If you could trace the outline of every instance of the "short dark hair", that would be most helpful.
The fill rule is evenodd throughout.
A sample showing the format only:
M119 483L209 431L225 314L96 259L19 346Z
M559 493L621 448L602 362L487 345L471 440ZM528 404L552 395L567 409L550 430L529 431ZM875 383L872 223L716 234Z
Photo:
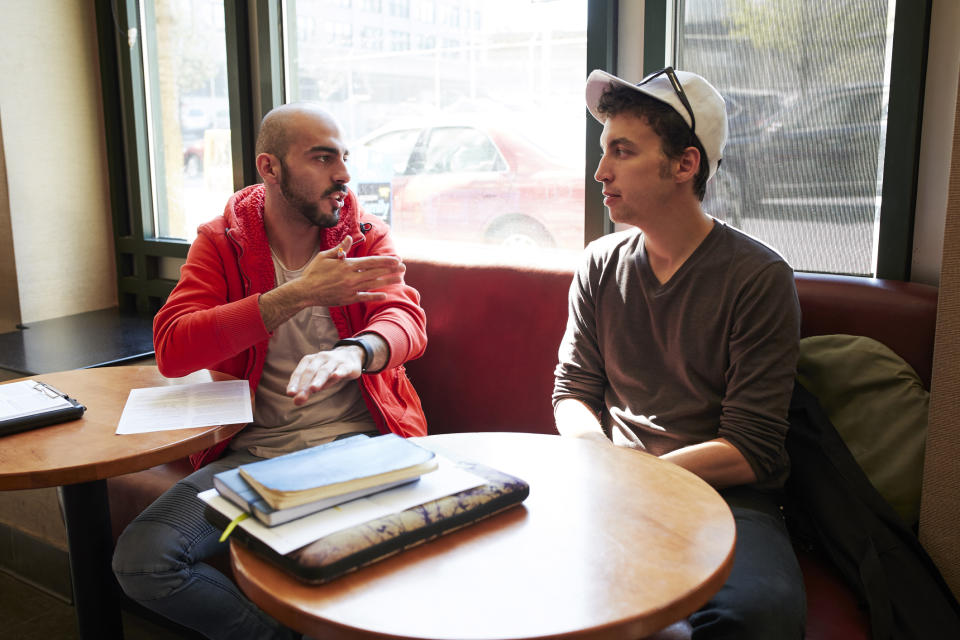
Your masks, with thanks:
M611 83L601 96L596 109L601 115L609 117L625 113L644 119L661 140L661 149L666 156L673 160L680 158L687 147L694 147L700 152L700 164L693 182L694 193L701 201L705 198L706 185L709 174L709 161L701 143L686 122L674 108L663 102L634 89Z
M281 159L285 157L291 142L289 132L289 126L283 113L271 111L262 120L255 145L255 154L268 153L276 156Z

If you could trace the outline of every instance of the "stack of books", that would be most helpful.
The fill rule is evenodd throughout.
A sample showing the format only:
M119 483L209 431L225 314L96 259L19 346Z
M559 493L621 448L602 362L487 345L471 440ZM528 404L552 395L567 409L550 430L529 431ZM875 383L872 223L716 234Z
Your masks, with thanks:
M285 569L304 582L321 583L519 504L529 494L529 486L522 480L478 464L445 460L431 451L392 433L374 437L359 435L219 473L214 478L215 489L198 494L207 504L206 518L265 559Z
M371 438L362 434L353 436L274 458L244 465L214 476L214 485L218 492L236 505L268 526L278 525L330 507L416 480L422 475L435 470L439 464L434 453L394 434L388 434Z

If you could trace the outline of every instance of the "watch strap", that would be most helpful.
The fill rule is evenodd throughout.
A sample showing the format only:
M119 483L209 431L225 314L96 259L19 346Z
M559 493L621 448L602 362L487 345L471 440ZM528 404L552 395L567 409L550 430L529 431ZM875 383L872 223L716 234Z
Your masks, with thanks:
M372 346L360 336L341 339L336 342L333 347L335 349L342 346L356 346L362 348L364 355L362 365L362 373L368 373L368 368L372 363L374 358L374 354Z

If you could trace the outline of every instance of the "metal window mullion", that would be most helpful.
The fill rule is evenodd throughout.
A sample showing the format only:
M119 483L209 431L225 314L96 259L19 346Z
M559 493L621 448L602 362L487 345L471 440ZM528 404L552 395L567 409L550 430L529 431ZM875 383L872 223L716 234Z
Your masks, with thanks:
M256 171L254 157L254 140L256 125L253 90L254 78L252 62L253 54L251 40L251 10L246 0L224 0L224 6L227 72L231 130L231 144L233 175L233 186L237 190L256 181Z
M129 254L140 254L148 256L175 258L185 258L188 252L190 245L184 241L156 240L146 240L127 237L121 237L117 241L118 246L122 252Z
M643 39L643 77L676 62L677 54L676 50L679 37L680 21L671 21L670 5L682 4L683 0L645 0L644 10ZM667 55L667 33L673 33L671 56ZM674 6L673 15L683 15L682 7Z
M257 38L259 94L260 98L260 117L275 107L284 103L286 95L284 90L283 27L281 0L255 0L257 7L257 23L256 28Z
M141 219L144 232L143 237L155 238L161 236L163 230L161 221L168 218L167 198L162 196L167 192L164 154L163 131L159 125L161 110L161 98L159 94L159 60L156 27L156 18L153 0L139 0L141 9L140 30L140 50L142 58L141 68L145 73L142 84L145 112L144 117L146 138L145 143L148 160L147 164L150 190L150 209L143 212Z
M125 75L121 70L123 63L120 54L120 32L109 0L98 0L95 5L102 92L105 140L109 178L109 189L115 256L119 256L121 238L130 234L129 212L130 204L127 180L128 172L125 159L123 127L109 124L123 122L122 86ZM121 261L116 259L116 270L118 282L123 275Z
M123 278L145 281L147 277L145 263L136 249L131 250L126 244L130 241L143 241L143 217L152 213L149 177L149 159L146 148L146 124L139 25L137 0L96 0L96 11L101 57L101 73L107 152L110 177L111 202L120 304L126 308L125 290L119 284ZM147 312L148 299L134 291L137 312ZM123 274L126 256L130 256L129 263L133 264L132 274Z
M617 70L618 17L619 1L589 0L588 7L587 42L587 61L585 77L594 69L602 69L615 74ZM584 107L586 122L584 193L584 241L587 243L613 231L613 224L607 215L602 202L602 186L594 180L593 175L601 157L599 139L602 128Z
M123 117L124 140L128 167L128 185L130 196L130 235L136 238L144 238L144 220L149 220L152 214L152 187L150 181L150 162L148 149L147 116L141 48L142 34L139 24L138 0L126 0L114 4L118 12L117 21L128 29L136 29L131 45L125 34L118 34L118 47L121 66L120 81Z
M290 68L293 63L298 60L298 37L291 29L295 22L297 11L296 0L282 0L280 22L283 48L283 76L284 97L288 100L299 96L299 75L296 69Z
M877 253L877 278L910 280L918 182L920 146L931 9L931 0L921 0L909 3L900 0L895 9L890 81L890 97L888 109L886 147L884 158L882 192Z
M230 103L234 188L239 189L258 180L255 162L255 139L259 122L264 114L284 102L281 0L224 0L226 31L228 88Z

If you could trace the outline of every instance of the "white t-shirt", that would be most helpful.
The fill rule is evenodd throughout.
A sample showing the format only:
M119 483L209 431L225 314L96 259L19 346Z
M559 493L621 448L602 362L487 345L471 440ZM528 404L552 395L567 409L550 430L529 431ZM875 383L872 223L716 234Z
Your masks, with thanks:
M297 407L286 391L290 376L303 356L332 348L339 336L327 307L316 306L302 310L276 329L270 339L261 379L255 395L254 421L243 429L231 442L231 449L246 449L256 456L273 457L329 441L343 434L376 431L376 426L362 397L359 383L355 380L343 381L310 396L305 404ZM296 270L287 269L274 254L273 258L278 286L301 276L303 268Z

